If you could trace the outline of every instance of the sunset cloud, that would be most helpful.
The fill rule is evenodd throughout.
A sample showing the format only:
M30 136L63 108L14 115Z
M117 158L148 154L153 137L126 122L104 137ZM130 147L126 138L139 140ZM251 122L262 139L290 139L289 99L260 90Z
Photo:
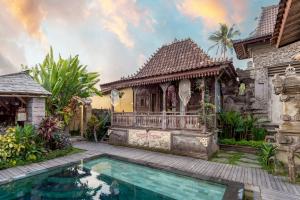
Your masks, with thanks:
M11 13L21 24L28 34L37 39L41 41L45 41L45 37L41 30L41 23L45 16L45 12L41 9L40 2L42 1L36 0L2 0L8 9Z
M116 1L110 0L99 0L100 7L100 11L102 15L102 24L104 28L113 33L117 36L121 43L122 43L131 49L134 45L134 40L130 34L129 29L130 24L135 27L139 26L143 22L150 29L152 28L153 20L150 16L148 11L140 8L134 0L120 0Z
M180 0L177 4L177 9L183 14L193 19L201 19L206 28L214 28L220 23L225 23L232 24L241 22L245 16L245 12L246 2L245 0L235 0L231 1L221 0Z

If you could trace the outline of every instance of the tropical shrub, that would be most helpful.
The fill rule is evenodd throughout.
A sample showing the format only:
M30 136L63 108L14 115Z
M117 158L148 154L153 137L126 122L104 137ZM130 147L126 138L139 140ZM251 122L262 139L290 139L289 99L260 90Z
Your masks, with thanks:
M34 127L31 125L25 125L24 127L20 127L12 128L7 129L6 133L0 136L0 163L6 162L12 164L12 165L16 164L18 160L34 161L41 157L43 153L45 153L42 142L39 137L38 137Z
M55 115L67 123L73 111L70 107L71 101L73 97L85 98L89 97L94 94L100 95L100 93L95 86L99 80L98 78L99 74L94 72L87 72L86 66L80 64L78 55L74 56L70 56L69 58L65 59L60 56L57 61L54 58L52 48L51 48L49 53L46 56L43 62L31 68L27 68L32 77L39 83L47 90L51 92L51 96L47 98L46 109L49 115Z
M46 141L48 141L52 139L53 135L53 133L60 131L62 129L62 125L61 121L58 118L51 116L44 118L41 122L38 129L38 134Z
M234 145L247 146L256 148L260 148L263 143L264 143L263 141L245 140L236 141L235 139L220 139L219 142L221 144Z
M44 142L46 147L51 150L60 149L62 149L70 147L71 145L69 138L66 134L63 133L62 128L62 122L55 117L50 116L43 119L39 126L38 133L40 135Z
M97 117L98 116L93 115L89 121L85 136L88 140L92 141L96 141L96 142L102 139L102 138L106 133L108 129L110 121L110 115L101 115Z
M257 121L259 120L251 115L242 115L239 113L234 111L230 111L228 112L223 112L219 114L219 119L222 132L219 136L221 137L219 138L233 138L238 141L239 140L264 140L265 136L266 136L267 132L264 128L259 128Z
M262 140L264 140L266 135L267 135L267 133L266 129L262 128L259 128L253 127L251 131L252 135L253 135L253 139L257 141Z
M275 156L277 148L277 146L273 146L272 144L265 143L260 147L259 159L260 163L265 167L263 168L270 169L274 167L275 160Z

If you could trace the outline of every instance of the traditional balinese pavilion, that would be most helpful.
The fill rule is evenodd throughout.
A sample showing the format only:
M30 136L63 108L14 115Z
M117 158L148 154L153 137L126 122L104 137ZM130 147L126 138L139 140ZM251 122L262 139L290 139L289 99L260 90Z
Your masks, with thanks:
M101 85L101 89L105 93L111 92L112 104L116 104L120 95L117 91L124 88L133 88L133 107L134 112L128 113L122 112L120 113L112 112L112 117L110 133L110 142L114 144L118 144L134 146L140 146L144 148L156 148L177 153L195 156L207 159L217 149L216 138L216 113L222 109L222 88L235 83L237 76L231 60L225 59L213 59L210 57L190 39L177 41L159 48L137 73L117 81Z
M37 126L45 115L45 98L51 94L40 85L32 79L33 78L26 73L28 72L22 72L18 73L10 74L0 76L0 121L1 127L19 124L22 125L26 123L30 123Z

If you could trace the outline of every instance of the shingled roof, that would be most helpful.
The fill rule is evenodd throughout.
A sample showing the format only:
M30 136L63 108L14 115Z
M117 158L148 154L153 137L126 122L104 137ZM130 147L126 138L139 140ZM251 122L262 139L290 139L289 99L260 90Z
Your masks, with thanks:
M221 66L231 66L231 75L236 76L236 74L232 65L232 61L227 59L213 59L204 52L195 42L190 39L186 39L184 40L175 40L170 44L164 45L156 51L146 63L134 74L126 78L121 78L121 80L101 85L102 91L108 91L114 88L118 89L123 87L151 84L186 78L193 78L214 75L218 74Z
M0 76L0 95L17 95L36 96L47 96L52 94L43 88L43 87L33 80L33 78L25 72L21 72L19 73L15 73L11 74L3 75Z
M274 29L276 21L278 10L279 5L274 5L266 7L262 7L262 11L259 20L258 24L256 28L252 34L248 37L244 39L234 41L234 48L236 52L239 59L242 59L249 58L249 52L247 48L247 45L259 42L270 42Z

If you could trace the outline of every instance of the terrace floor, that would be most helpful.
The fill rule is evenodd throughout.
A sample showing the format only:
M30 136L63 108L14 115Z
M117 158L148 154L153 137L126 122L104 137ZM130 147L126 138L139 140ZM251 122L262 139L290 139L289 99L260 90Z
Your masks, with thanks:
M98 155L105 154L115 155L121 157L127 158L141 162L151 163L183 171L210 177L243 183L246 189L254 191L254 195L255 199L260 199L260 197L264 200L273 200L289 199L293 200L300 199L300 186L298 185L291 184L285 181L285 178L271 175L265 171L258 168L245 167L213 162L187 157L161 153L131 148L114 146L100 143L82 142L75 142L74 146L88 151L64 157L29 165L0 170L0 183L4 183L13 180L21 178L29 174L34 174L41 173L47 169L64 165L69 163L81 161L81 159L90 158Z

